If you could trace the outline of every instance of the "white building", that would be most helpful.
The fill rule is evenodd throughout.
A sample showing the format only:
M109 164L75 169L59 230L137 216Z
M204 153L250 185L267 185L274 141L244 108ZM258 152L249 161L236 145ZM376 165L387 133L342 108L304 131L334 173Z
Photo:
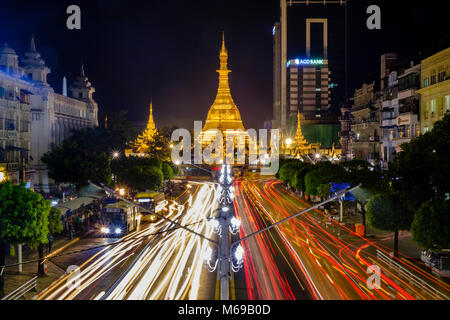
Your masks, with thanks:
M26 162L31 159L27 167L28 171L36 173L26 179L32 181L34 188L48 193L53 183L49 179L45 167L40 160L42 156L70 136L72 130L78 130L84 127L98 126L98 107L93 98L94 89L85 74L83 66L81 68L80 74L69 88L71 97L56 93L47 82L47 75L51 72L36 49L34 39L32 37L29 51L19 63L18 56L14 50L6 46L0 50L0 87L6 87L3 99L0 91L0 109L2 104L8 106L12 104L20 105L23 114L16 115L16 124L21 121L20 125L10 126L10 130L2 130L0 121L0 137L11 137L16 132L15 138L3 143L3 148L12 145L22 147L30 152ZM19 130L26 130L27 122L32 124L30 129L17 135ZM7 156L6 163L12 162L16 157ZM4 118L4 126L11 121ZM0 110L0 119L2 115Z

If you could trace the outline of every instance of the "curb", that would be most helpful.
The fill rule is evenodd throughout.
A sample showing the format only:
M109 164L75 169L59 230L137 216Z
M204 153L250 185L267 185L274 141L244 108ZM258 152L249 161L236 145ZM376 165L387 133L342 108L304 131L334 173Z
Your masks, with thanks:
M73 240L59 248L55 250L50 254L44 257L44 259L48 259L53 257L54 256L58 254L65 249L70 246L79 241L81 239L78 237L76 238L73 239Z

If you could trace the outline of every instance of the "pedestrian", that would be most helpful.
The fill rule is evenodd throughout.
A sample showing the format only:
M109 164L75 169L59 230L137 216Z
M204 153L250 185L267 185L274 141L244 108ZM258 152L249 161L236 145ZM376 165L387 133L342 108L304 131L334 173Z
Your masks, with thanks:
M73 238L73 226L71 222L68 223L68 227L69 239L72 240Z
M52 235L50 234L49 233L47 237L48 239L48 253L50 253L52 249L53 241L54 240Z

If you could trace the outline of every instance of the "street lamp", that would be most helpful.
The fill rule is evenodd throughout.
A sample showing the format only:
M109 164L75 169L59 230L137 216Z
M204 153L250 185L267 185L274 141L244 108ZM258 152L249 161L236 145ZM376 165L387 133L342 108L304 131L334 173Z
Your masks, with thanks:
M112 158L115 159L119 158L120 156L120 152L118 151L113 151L112 154Z
M293 140L290 138L289 138L285 140L285 142L288 147L292 144Z

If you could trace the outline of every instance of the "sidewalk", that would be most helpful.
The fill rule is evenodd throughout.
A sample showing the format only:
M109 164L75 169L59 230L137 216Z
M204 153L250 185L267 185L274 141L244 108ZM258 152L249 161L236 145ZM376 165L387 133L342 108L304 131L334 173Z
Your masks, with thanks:
M410 232L404 231L399 231L399 252L404 255L408 256L410 258L416 259L420 261L420 257L422 249L414 242L412 240L412 236ZM394 249L394 233L392 232L379 230L371 227L368 224L366 227L366 238L369 240L374 241L382 245L387 247L393 251ZM362 224L362 217L359 213L355 215L344 215L344 225L351 229L354 224Z
M29 263L23 264L21 273L18 272L18 266L6 267L5 272L4 294L5 296L13 291L35 276L37 275L38 263L37 261ZM51 262L52 261L47 260L47 275L38 277L37 282L37 291L31 291L25 295L25 300L30 299L39 292L43 290L63 275L65 274L65 270L61 269ZM54 241L51 254L56 254L77 242L79 238L70 239L64 238L66 239L58 239ZM23 249L22 261L25 262L38 259L38 254L37 250L33 250L26 248L28 249ZM14 264L18 263L17 256L17 246L16 249L16 256L6 256L6 265ZM46 257L48 254L48 248L46 245L44 251Z

